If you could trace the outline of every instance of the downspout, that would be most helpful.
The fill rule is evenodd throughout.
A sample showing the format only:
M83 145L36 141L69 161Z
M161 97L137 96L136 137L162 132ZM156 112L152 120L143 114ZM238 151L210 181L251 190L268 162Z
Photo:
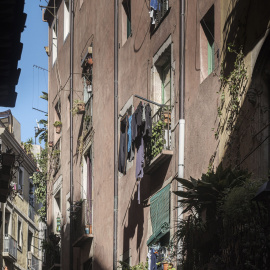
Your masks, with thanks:
M71 12L70 13L70 104L72 107L73 103L73 66L74 40L74 0L71 0L70 3L71 7L70 8ZM72 110L70 110L70 213L73 213L73 119ZM70 270L73 270L73 248L72 244L73 232L73 223L71 217L70 219Z
M178 177L183 179L184 175L184 141L185 129L184 108L184 104L185 82L185 0L181 0L180 9L180 43L179 41L180 49L179 47L180 55L179 68L180 72L179 79L179 89L180 93L179 98L179 147L178 151L179 155L178 170Z
M115 0L114 5L115 3L114 10L114 224L113 247L113 270L117 270L117 241L118 233L117 235L118 229L118 0Z
M179 137L178 148L179 146L178 152L179 156L178 165L178 178L184 178L184 155L185 139L184 141L185 133L185 128L184 109L184 105L185 83L185 0L181 0L180 9L180 36L179 49L180 55L179 68L180 72L179 79L179 92L180 90L179 99ZM182 217L182 208L180 207L180 203L178 203L177 217L178 223ZM177 189L179 192L182 188L179 182ZM181 248L181 244L179 240L178 246L178 250L182 249ZM180 252L179 251L177 256L180 256ZM178 257L178 263L181 259Z

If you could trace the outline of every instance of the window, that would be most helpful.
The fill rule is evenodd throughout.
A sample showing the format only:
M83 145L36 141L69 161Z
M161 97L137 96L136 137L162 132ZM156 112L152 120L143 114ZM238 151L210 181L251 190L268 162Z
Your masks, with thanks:
M69 0L64 0L64 40L65 40L69 33L70 23L70 13Z
M162 19L165 15L169 9L169 1L167 0L155 0L157 1L151 0L150 3L150 12L151 24L155 26L152 29L159 25L159 24L162 20Z
M58 33L57 20L55 20L55 21L52 28L52 64L54 65L55 62L57 58L57 39Z
M61 223L59 227L59 223L58 225L59 221L59 218L61 221L61 189L59 189L54 196L54 226L55 230L53 231L57 232L55 233L60 232L61 227Z
M169 244L163 242L167 242L168 237L170 229L170 185L168 185L162 189L157 193L150 199L150 213L152 228L152 233L151 237L147 240L147 245L150 245L158 241L163 243L161 244L164 245Z
M6 209L5 216L5 235L10 235L11 233L11 223L10 218L11 220L11 216L10 211L9 213Z
M200 23L200 51L201 73L201 81L205 79L207 76L213 72L215 65L215 60L214 56L215 52L214 47L214 7L213 5L202 19Z
M22 243L23 239L22 228L22 224L21 220L18 220L18 226L17 235L17 239L18 249L21 250L22 250Z
M90 98L92 93L93 87L93 50L92 43L90 47L88 47L88 51L81 63L82 70L82 74L84 93L84 102L87 103L87 102Z
M90 147L90 148L86 153L84 156L83 163L83 175L82 194L83 194L82 197L87 200L86 203L86 223L88 224L92 224L92 170L93 166L92 161L92 147Z
M33 245L33 233L30 231L28 231L28 252L32 252L33 253L34 252Z
M33 208L34 206L34 187L33 183L30 182L29 185L29 203Z
M131 1L129 0L124 0L122 3L122 43L124 44L128 38L132 35L131 24Z
M22 196L23 192L24 174L24 170L21 166L18 171L18 191Z

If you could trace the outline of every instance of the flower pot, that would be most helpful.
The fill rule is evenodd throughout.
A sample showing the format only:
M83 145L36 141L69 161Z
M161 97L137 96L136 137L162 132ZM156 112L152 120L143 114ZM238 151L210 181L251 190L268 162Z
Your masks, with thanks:
M167 125L169 123L170 125L171 121L171 112L169 111L165 111L164 114L164 121Z
M56 129L56 133L58 133L58 135L61 131L61 126L57 126L55 127Z
M85 234L92 234L92 225L85 225Z
M170 263L163 263L163 270L168 270L169 264Z
M53 147L53 141L49 141L48 144L49 147Z
M77 113L77 114L81 114L84 113L85 109L85 104L83 103L78 103L77 106L77 110L78 108Z

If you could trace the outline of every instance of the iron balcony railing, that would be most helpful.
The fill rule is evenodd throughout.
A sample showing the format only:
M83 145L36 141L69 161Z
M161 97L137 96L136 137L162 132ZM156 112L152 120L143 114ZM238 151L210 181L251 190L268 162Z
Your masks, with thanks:
M83 120L83 129L85 133L86 136L88 133L92 128L92 124L93 106L93 94L91 94L90 98L88 100L85 105L85 112Z
M28 268L32 270L37 270L41 269L39 267L39 261L37 257L35 256L34 255L30 250L28 253Z
M82 200L84 201L75 202L73 206L73 212L71 215L74 221L74 227L73 242L75 241L83 235L87 233L85 231L86 225L92 225L92 200L90 204L88 200Z
M158 0L157 10L156 17L156 26L160 23L162 19L168 10L169 8L169 0Z
M54 175L56 175L59 170L61 166L61 158L60 145L60 141L61 143L60 138L56 143L53 148L52 155L54 171Z
M4 245L4 252L8 252L10 256L14 258L16 261L17 259L17 241L11 236L7 234L5 234Z

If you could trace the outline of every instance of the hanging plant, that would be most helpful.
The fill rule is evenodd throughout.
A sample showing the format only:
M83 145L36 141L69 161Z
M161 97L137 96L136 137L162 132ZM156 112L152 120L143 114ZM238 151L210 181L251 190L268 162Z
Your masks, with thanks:
M54 124L53 124L56 129L56 133L58 133L58 135L61 131L62 126L62 122L60 121L55 121Z
M74 100L72 110L71 109L73 116L77 114L83 114L85 111L85 105L84 101L78 100Z

